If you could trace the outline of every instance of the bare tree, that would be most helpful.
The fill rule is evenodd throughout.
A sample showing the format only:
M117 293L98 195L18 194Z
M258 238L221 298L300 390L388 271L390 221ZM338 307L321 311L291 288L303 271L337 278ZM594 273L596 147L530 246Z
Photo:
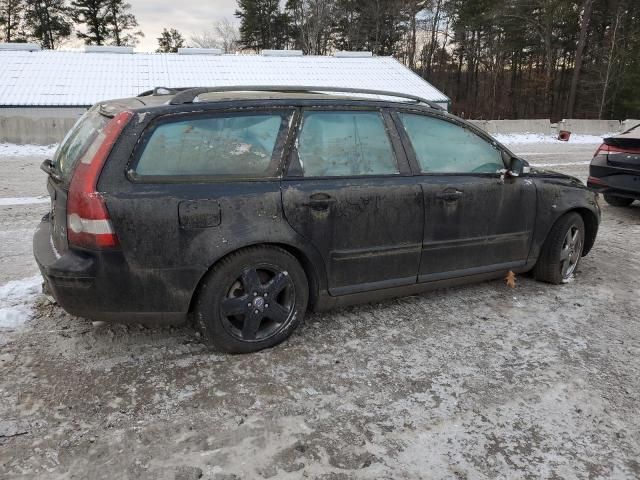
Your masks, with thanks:
M234 53L238 51L240 38L238 26L226 17L224 19L214 24L212 29L190 36L190 42L193 46L201 48L218 48L222 49L224 53Z
M226 53L234 53L238 50L240 37L238 26L232 22L227 18L225 18L214 25L214 29L219 40L222 50Z
M334 16L334 11L336 4L335 0L290 0L287 4L287 11L289 12L295 33L297 45L305 54L314 55L323 55L327 53Z
M191 35L190 39L190 43L192 47L207 48L220 48L220 43L218 39L213 30L208 30L195 34Z

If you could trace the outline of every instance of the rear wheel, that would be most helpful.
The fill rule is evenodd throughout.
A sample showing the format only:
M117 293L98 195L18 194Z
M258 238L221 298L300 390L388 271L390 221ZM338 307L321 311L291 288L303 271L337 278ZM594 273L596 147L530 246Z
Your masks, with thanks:
M560 218L552 228L544 244L539 258L533 272L535 279L554 284L566 283L572 277L578 266L583 251L585 234L584 221L578 213L572 212Z
M308 284L304 271L295 257L280 248L267 246L245 248L224 258L207 276L200 290L196 306L196 321L206 340L220 350L232 353L248 353L275 346L289 337L302 320L307 307L308 295Z
M625 207L631 205L635 199L629 198L616 196L608 194L604 194L604 198L607 203L613 206L618 207Z

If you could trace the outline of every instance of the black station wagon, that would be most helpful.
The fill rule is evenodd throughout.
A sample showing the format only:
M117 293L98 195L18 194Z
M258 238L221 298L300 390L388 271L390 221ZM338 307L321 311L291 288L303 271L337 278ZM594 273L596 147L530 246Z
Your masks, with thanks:
M51 161L45 161L51 205L34 236L34 252L48 291L67 312L90 319L123 322L151 321L178 324L192 317L208 342L227 352L249 352L276 345L288 337L301 322L308 307L317 310L380 299L533 270L535 278L556 284L566 282L594 243L600 219L599 199L578 180L558 173L533 169L481 130L422 99L401 93L333 88L238 87L234 88L156 89L137 97L103 102L90 109L68 134Z

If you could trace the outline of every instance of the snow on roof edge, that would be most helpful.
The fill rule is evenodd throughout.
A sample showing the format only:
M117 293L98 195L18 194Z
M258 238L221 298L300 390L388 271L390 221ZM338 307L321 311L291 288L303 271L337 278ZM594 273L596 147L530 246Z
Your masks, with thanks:
M130 97L157 86L176 87L203 86L246 86L270 84L277 85L308 85L334 87L353 87L366 89L395 91L416 95L438 103L449 103L449 98L393 57L273 56L249 55L216 55L198 54L184 55L140 52L126 55L119 53L90 53L76 50L56 51L45 50L36 52L20 51L0 51L0 62L8 66L0 71L0 106L87 106L106 99Z

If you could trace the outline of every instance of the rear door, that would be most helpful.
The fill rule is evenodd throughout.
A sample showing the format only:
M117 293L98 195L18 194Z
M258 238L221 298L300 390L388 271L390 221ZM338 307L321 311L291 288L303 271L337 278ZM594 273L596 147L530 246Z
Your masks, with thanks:
M412 166L417 173L424 194L425 214L424 232L419 281L429 281L515 268L524 265L527 261L536 214L536 192L534 183L526 178L503 178L498 171L505 168L502 153L495 145L467 128L444 119L413 112L400 112L394 115L401 131Z
M288 174L282 183L283 206L286 217L292 227L319 251L326 265L329 290L330 295L340 295L415 283L419 266L424 217L421 187L412 176L392 122L386 113L379 110L346 109L334 110L307 109L303 111L297 141L292 153Z
M154 299L163 295L180 300L191 295L192 287L181 290L171 285L196 285L204 271L225 252L251 242L256 236L268 240L268 236L282 221L280 186L282 147L288 132L293 108L272 108L230 111L211 111L171 114L155 118L145 129L126 167L121 158L107 164L100 181L110 216L128 265L144 284L148 298L139 301L152 306Z

